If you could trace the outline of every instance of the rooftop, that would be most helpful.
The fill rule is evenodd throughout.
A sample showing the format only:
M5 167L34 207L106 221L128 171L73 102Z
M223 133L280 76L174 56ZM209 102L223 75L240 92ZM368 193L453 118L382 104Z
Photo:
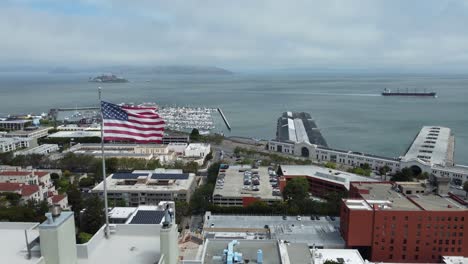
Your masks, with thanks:
M281 264L280 253L276 241L271 240L263 241L255 240L257 241L247 240L238 240L239 244L233 246L234 252L242 253L243 260L249 260L249 263L257 264L257 252L260 248L263 253L263 259L264 263L273 264ZM206 240L205 249L204 261L202 262L205 264L223 264L226 262L223 262L224 249L227 249L228 245L232 240Z
M38 247L33 247L32 253L32 259L27 259L27 252L25 236L25 229L27 234L29 244L35 240L39 237L39 232L37 228L38 223L0 222L0 246L1 250L0 259L0 263L17 264L25 264L38 263L41 259L40 255L40 251Z
M346 199L345 202L348 208L356 210L372 210L373 207L376 210L384 210L417 211L425 210L428 211L449 211L468 210L465 206L450 198L441 196L431 193L422 193L403 194L401 190L407 188L415 188L415 183L399 183L395 184L378 182L380 183L357 182L351 184L358 189L360 194L363 199Z
M157 169L153 171L136 170L130 173L116 173L112 174L106 178L107 184L108 191L136 192L147 191L180 191L189 189L195 179L195 175L192 173L182 173L182 170L171 170ZM100 182L92 191L103 191L103 182Z
M61 131L57 132L48 136L50 138L71 138L90 137L100 137L100 131Z
M340 224L340 219L337 217L333 220L327 217L321 216L319 220L311 220L309 216L302 216L300 221L296 216L289 216L284 221L282 216L262 216L228 215L211 215L208 211L205 216L204 229L204 233L214 238L231 237L246 238L251 233L265 231L265 224L270 230L271 238L285 240L296 243L305 243L312 247L312 245L336 248L344 248L344 242L339 232ZM209 220L207 217L209 214Z
M354 249L314 249L314 258L315 264L323 264L327 260L332 260L336 261L340 263L353 264L362 264L367 263L360 254L358 250Z
M281 165L282 174L286 176L308 176L317 178L336 183L342 185L349 190L350 186L350 182L356 181L369 182L374 182L378 181L369 177L362 176L355 174L327 168L313 165Z
M308 113L302 112L284 112L278 120L277 125L277 140L281 142L294 142L296 143L305 142L313 144L322 145L326 146L327 144L325 140L318 129L314 121Z
M403 158L406 161L418 159L434 164L445 165L452 162L453 156L453 137L450 129L445 127L431 126L424 126L414 140L412 144Z
M31 120L27 120L20 119L16 120L0 120L0 124L23 124L30 123L33 121Z
M269 176L268 167L260 167L257 169L251 169L251 166L241 165L230 165L228 169L220 169L217 180L218 182L212 196L233 197L257 197L262 199L275 200L282 200L281 196L273 195L273 188ZM258 187L258 191L252 190L252 184L244 185L244 172L249 170L252 174L252 176L258 172L259 181L259 185L253 185Z
M150 264L158 263L161 257L160 248L160 225L113 225L109 240L104 238L104 230L102 227L87 244L77 245L78 260L77 264L112 263L127 263Z

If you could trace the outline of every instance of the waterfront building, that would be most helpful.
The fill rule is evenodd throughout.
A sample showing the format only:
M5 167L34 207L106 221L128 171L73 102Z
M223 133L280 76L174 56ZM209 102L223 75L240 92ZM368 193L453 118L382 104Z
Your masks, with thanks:
M282 201L282 197L277 185L276 173L274 178L275 182L270 177L274 171L269 171L267 167L260 167L256 169L252 169L251 166L243 165L221 165L218 175L216 186L214 190L212 198L213 204L220 206L247 206L253 202L258 201L262 201L271 204L275 202Z
M425 172L429 174L433 174L440 178L447 178L455 186L462 186L464 182L468 180L468 167L454 163L454 137L449 128L437 126L424 126L415 138L413 142L408 149L404 156L392 158L351 151L341 150L329 148L306 142L291 143L293 142L283 142L276 140L270 140L267 148L271 151L278 151L284 153L311 159L316 162L322 163L331 162L351 167L358 167L367 164L375 171L385 166L389 167L391 173L395 173L406 167L411 168L415 174Z
M314 197L323 198L327 198L327 195L331 193L336 193L344 195L349 191L351 182L355 181L370 182L376 182L376 180L369 177L362 176L355 174L313 165L280 165L278 170L279 182L279 187L282 193L288 181L294 178L301 177L306 178L309 185L309 191Z
M0 128L10 130L23 130L24 128L29 126L32 125L32 120L27 120L20 119L16 120L0 120Z
M137 170L130 173L115 173L110 175L106 179L109 200L118 201L124 201L128 206L149 205L157 205L162 201L175 201L179 200L189 202L191 195L198 184L194 173L183 173L182 170L156 169L152 171ZM97 193L102 196L103 194L103 181L92 190L93 193Z
M277 130L276 139L278 142L282 142L297 143L306 142L310 144L314 144L323 146L327 146L327 144L317 127L314 120L311 118L310 114L303 112L284 112L277 122ZM276 151L282 152L280 149ZM279 147L282 145L278 145Z
M340 230L348 248L355 248L360 250L364 257L377 262L416 263L440 263L444 256L459 256L468 257L468 235L466 229L468 222L468 212L467 203L456 196L450 195L446 196L432 193L432 189L415 183L361 182L352 182L350 189L350 198L342 200L341 213L341 226Z

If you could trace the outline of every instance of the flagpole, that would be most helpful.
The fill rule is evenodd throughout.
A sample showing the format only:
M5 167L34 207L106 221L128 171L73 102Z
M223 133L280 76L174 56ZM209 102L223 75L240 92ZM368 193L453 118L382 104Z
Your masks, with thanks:
M101 87L98 87L99 97L99 101L101 116L101 146L102 164L103 186L104 196L105 218L105 227L104 231L105 233L105 237L108 238L109 236L109 228L108 209L107 188L106 177L107 179L106 170L105 158L104 149L104 118L102 109L101 92Z

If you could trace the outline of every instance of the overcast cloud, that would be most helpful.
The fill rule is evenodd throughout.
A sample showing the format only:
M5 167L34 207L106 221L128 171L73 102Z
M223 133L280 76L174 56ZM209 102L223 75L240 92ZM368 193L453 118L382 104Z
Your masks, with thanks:
M96 0L65 1L61 0L2 0L0 4L0 60L3 65L30 65L34 64L51 65L149 65L182 64L211 65L234 69L259 69L312 67L360 69L380 68L418 70L429 69L452 70L461 72L468 70L468 1L433 0L409 1L348 0L304 1L228 1L214 0L210 1Z

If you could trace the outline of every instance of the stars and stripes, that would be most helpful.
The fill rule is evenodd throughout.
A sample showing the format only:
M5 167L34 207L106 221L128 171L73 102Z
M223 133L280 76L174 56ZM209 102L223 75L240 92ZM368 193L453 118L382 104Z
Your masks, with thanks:
M106 140L119 141L133 141L139 143L161 143L165 124L163 120L156 112L156 107L145 107L121 106L106 102L101 101L101 109L103 116L104 138Z

